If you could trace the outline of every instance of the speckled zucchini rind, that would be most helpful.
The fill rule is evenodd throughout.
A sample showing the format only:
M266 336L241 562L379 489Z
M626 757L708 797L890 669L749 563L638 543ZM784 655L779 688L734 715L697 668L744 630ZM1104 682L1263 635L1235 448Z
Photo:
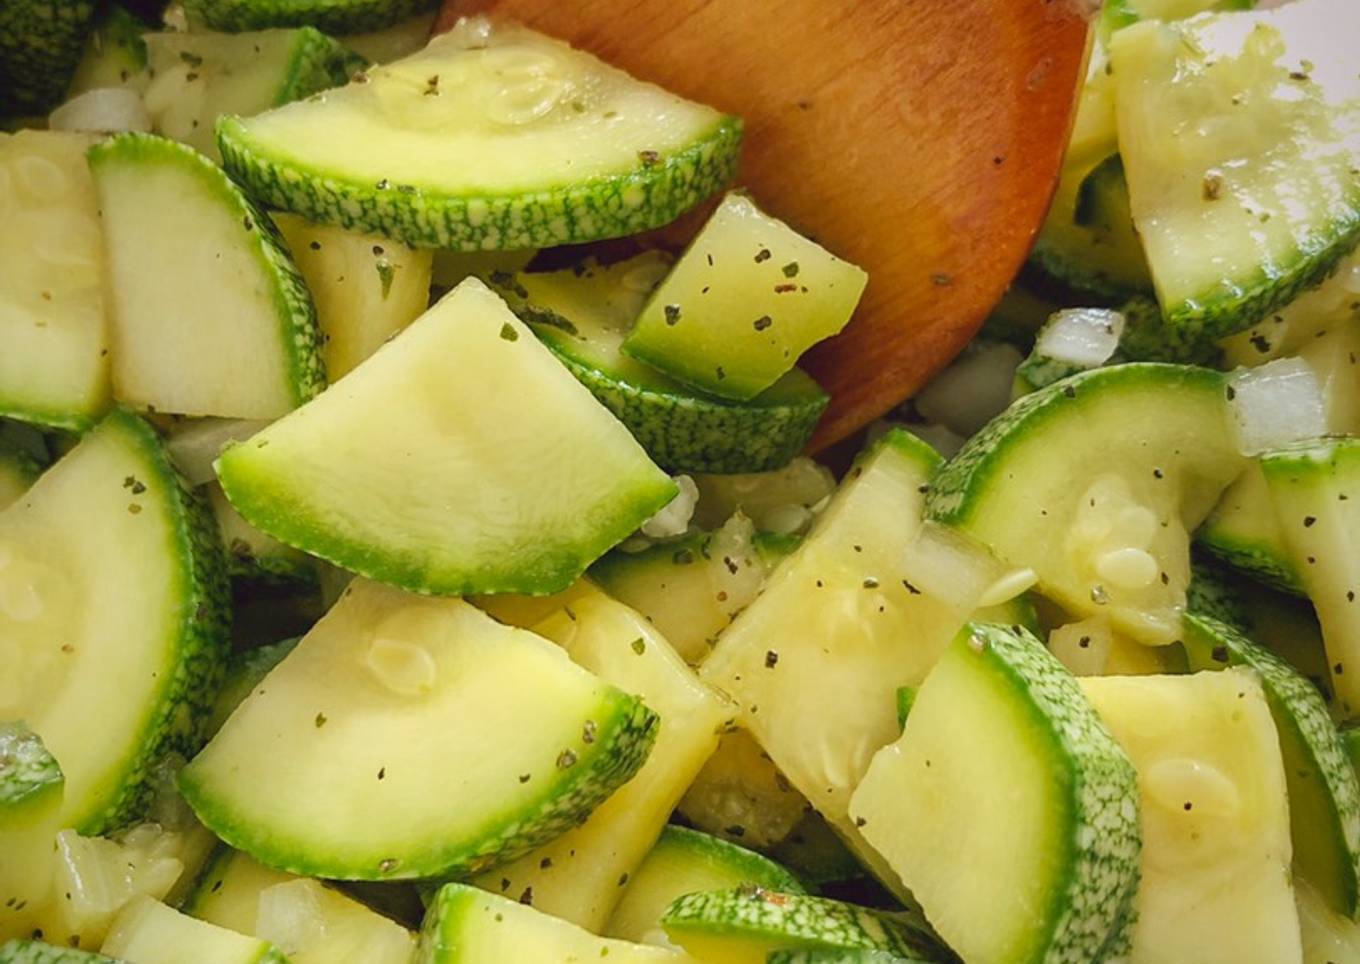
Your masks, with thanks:
M185 0L184 5L192 21L220 31L235 32L282 27L312 26L331 34L340 35L382 29L413 15L435 8L439 0Z
M126 964L124 962L90 951L52 945L38 940L11 940L0 945L0 964Z
M1258 674L1279 735L1290 807L1290 819L1295 871L1312 885L1334 910L1352 918L1360 905L1360 785L1326 705L1316 687L1285 662L1221 621L1198 615L1187 615L1183 621L1184 641L1193 669L1218 669L1234 665L1246 665Z
M933 934L905 915L878 911L826 898L770 891L752 885L731 890L692 893L674 900L661 920L668 938L700 959L707 959L708 950L720 956L727 941L743 949L859 949L885 951L912 961L949 961L951 957Z
M27 816L52 806L60 797L64 779L59 763L46 748L38 735L21 722L1 722L0 727L0 828L13 825Z
M321 335L311 294L288 253L286 243L271 218L216 165L193 149L162 137L140 133L123 133L95 145L89 152L89 162L98 184L100 169L107 165L169 165L191 173L201 180L204 189L241 222L240 244L249 246L260 269L260 283L268 285L279 328L277 345L286 358L287 385L293 404L299 406L325 389L327 378L321 353Z
M94 0L6 0L0 7L0 115L45 113L60 101L80 60L96 7Z

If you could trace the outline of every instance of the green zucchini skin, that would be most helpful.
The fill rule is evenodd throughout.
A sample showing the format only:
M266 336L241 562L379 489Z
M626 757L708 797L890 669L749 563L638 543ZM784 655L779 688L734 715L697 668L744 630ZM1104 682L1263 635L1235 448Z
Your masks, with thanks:
M53 807L60 797L64 783L64 776L58 762L43 744L40 737L21 722L2 722L0 726L0 828Z
M406 18L437 8L439 0L186 0L184 5L191 18L215 30L234 32L281 27L312 26L331 34L347 34L383 29Z
M51 945L38 940L10 940L0 945L0 964L128 964L119 960L89 951Z
M723 117L706 136L655 164L640 162L635 170L545 191L484 196L446 193L413 185L389 183L386 179L371 183L335 174L300 170L258 148L241 118L223 117L217 124L218 143L227 172L263 203L299 214L311 220L382 235L415 246L467 251L550 247L629 235L666 224L721 188L735 173L741 139L742 123L734 117Z
M80 60L96 8L94 0L7 0L0 8L0 115L33 114L45 113L60 101Z

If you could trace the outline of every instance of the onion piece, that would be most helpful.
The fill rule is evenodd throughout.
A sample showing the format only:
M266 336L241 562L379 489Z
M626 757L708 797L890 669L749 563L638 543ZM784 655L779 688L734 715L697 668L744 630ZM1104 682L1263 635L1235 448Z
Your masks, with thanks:
M965 436L972 435L1009 405L1015 372L1024 357L1014 346L999 342L978 342L936 376L914 399L916 409L925 420L941 424L953 432Z
M940 524L925 521L902 555L902 575L912 588L933 598L964 615L978 608L980 600L1008 571L984 548L963 534Z
M1298 358L1282 358L1242 372L1233 378L1229 391L1230 405L1237 430L1239 451L1246 456L1254 456L1299 440L1321 436L1327 433L1326 402L1317 374L1306 362Z
M1034 354L1089 369L1098 367L1108 362L1118 347L1125 325L1125 317L1118 311L1095 308L1062 309L1053 314L1036 338Z
M47 121L51 130L111 133L130 131L150 132L152 128L151 118L137 91L121 88L93 88L74 97L52 111Z
M641 525L640 530L643 535L655 539L661 539L682 535L687 531L699 497L699 490L693 479L686 475L673 477L679 488L677 495L665 506Z

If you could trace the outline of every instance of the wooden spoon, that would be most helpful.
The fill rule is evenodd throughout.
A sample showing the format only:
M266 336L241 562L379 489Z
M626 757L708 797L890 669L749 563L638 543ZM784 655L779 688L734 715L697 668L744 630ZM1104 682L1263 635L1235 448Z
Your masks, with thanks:
M868 271L871 281L854 318L842 334L812 349L803 363L833 397L810 447L814 451L853 433L911 395L965 346L1021 266L1051 200L1088 51L1089 10L1078 0L504 0L445 0L438 27L447 28L461 15L483 12L514 19L569 41L640 77L744 118L746 135L739 180L766 209Z

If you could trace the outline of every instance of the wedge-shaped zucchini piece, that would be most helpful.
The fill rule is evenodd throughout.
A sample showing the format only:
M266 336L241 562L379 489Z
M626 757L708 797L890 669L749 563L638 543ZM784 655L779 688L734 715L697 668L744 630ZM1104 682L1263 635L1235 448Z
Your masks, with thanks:
M1307 443L1264 455L1260 460L1285 545L1302 588L1306 591L1321 623L1338 711L1344 719L1360 716L1360 614L1356 601L1360 586L1360 439L1333 439Z
M803 448L827 403L827 395L802 370L790 370L766 390L743 402L733 402L697 391L621 352L624 339L654 286L661 280L671 259L661 252L650 252L605 267L592 259L570 269L549 273L493 274L491 279L513 309L612 413L623 421L656 462L673 471L736 473L765 471L785 465Z
M930 931L906 915L887 913L820 897L775 892L752 886L728 890L693 893L676 899L661 920L669 939L698 959L713 964L763 964L768 953L785 949L859 949L887 951L915 962L947 961L950 957Z
M1360 964L1360 924L1348 917L1333 911L1319 893L1304 880L1296 879L1294 884L1301 934L1304 964Z
M1040 590L1076 615L1102 615L1123 631L1148 642L1167 643L1175 638L1190 576L1188 533L1196 528L1246 463L1235 448L1227 419L1224 376L1208 370L1162 364L1129 364L1083 372L1024 397L972 438L931 484L926 515L963 531L987 545L1009 564L1031 567L1038 575Z
M1288 793L1295 874L1310 882L1334 910L1353 917L1360 908L1360 786L1338 733L1319 691L1284 661L1220 621L1189 614L1183 620L1184 641L1194 669L1216 669L1231 665L1243 665L1257 672L1278 731Z
M233 507L217 484L208 483L204 490L217 522L223 544L227 549L230 575L234 578L265 583L315 583L318 578L318 560L297 549L280 542L247 523Z
M102 214L112 296L112 344L114 393L124 401L153 411L254 419L274 419L304 402L326 385L315 312L307 290L270 220L209 160L189 148L150 134L123 134L91 148L90 157Z
M1308 358L1312 353L1308 348L1314 339L1337 330L1356 327L1352 323L1360 320L1360 248L1340 263L1334 273L1316 288L1306 291L1259 323L1223 340L1222 345L1226 367L1252 367L1279 357L1298 354Z
M432 251L414 249L375 235L358 234L330 226L315 225L290 214L273 215L314 298L323 339L322 353L329 379L335 382L427 310L430 298Z
M191 485L197 486L216 481L213 463L229 444L247 439L268 425L268 421L239 419L202 418L177 421L170 426L167 441L167 449L180 472Z
M0 726L0 828L8 829L30 821L59 806L64 784L64 776L58 762L42 743L41 737L21 722L2 722Z
M790 872L766 857L716 837L677 826L667 826L641 866L632 876L603 933L608 936L631 941L668 946L660 921L670 903L685 894L742 887L758 887L782 893L803 894L804 887Z
M223 558L209 515L175 473L154 431L135 415L116 409L0 518L0 634L16 656L0 684L0 719L25 719L65 771L65 790L57 824L95 834L126 822L147 799L156 761L167 752L192 753L198 748L201 720L212 697L226 643L226 587ZM99 706L99 727L89 726L91 706ZM104 696L117 680L117 700Z
M6 349L0 356L0 416L78 431L89 426L108 405L109 383L103 286L104 252L99 230L98 205L84 154L93 140L84 134L23 130L13 135L0 135L0 209L6 228L0 244L0 338Z
M898 736L893 697L898 686L919 683L969 614L917 587L903 560L918 531L924 490L939 460L933 449L898 429L884 436L859 460L805 542L773 572L764 591L725 631L700 673L706 681L732 696L740 709L740 720L787 778L841 833L857 836L847 814L850 795L877 750Z
M232 653L228 660L206 729L209 737L215 734L230 715L260 682L296 647L300 637L292 637L251 649Z
M234 932L187 916L150 897L140 897L129 903L115 921L103 945L102 952L140 964L178 964L190 960L204 964L289 964L289 958L268 942Z
M912 964L911 959L886 951L855 949L776 951L766 956L766 964Z
M1091 677L1080 680L1082 688L1138 770L1142 843L1141 876L1128 960L1133 964L1166 964L1173 961L1207 964L1297 964L1300 960L1298 921L1290 881L1290 839L1284 768L1268 704L1254 672L1233 667L1222 672L1185 676Z
M700 681L660 634L640 615L591 586L590 591L532 627L536 633L561 645L573 661L620 690L637 695L660 716L661 726L649 756L635 776L595 810L584 823L510 863L491 869L472 881L483 888L518 900L596 933L601 932L630 880L653 846L683 793L718 744L718 734L733 708Z
M94 0L8 0L0 9L0 115L44 113L60 101L79 62L96 7Z
M27 452L0 438L0 510L4 509L20 498L40 475L42 470L40 463Z
M791 369L799 356L815 343L837 333L848 322L868 280L865 271L837 257L760 210L748 196L729 193L672 270L647 301L623 345L623 351L699 389L724 398L748 400L767 390Z
M1303 594L1300 579L1288 550L1264 474L1257 465L1251 464L1224 493L1218 504L1194 535L1196 543L1233 567L1273 587L1296 594Z
M409 964L414 950L414 935L398 924L320 882L265 868L243 853L221 846L185 901L182 911L196 918L236 932L265 939L287 954L292 964L341 964L345 962L380 964Z
M1360 76L1350 69L1342 38L1360 32L1360 9L1348 0L1305 0L1278 10L1210 15L1179 23L1143 22L1117 32L1109 43L1115 79L1120 149L1128 181L1134 222L1142 240L1170 333L1185 341L1206 341L1247 328L1324 278L1360 237L1360 150L1355 131L1360 119Z
M378 354L307 406L224 453L216 465L223 488L245 519L268 534L353 571L413 590L446 594L489 592L545 593L564 589L596 558L666 504L678 491L625 430L481 282L469 278Z
M113 959L94 952L64 947L59 947L37 940L11 940L0 945L0 964L124 964Z
M147 24L119 3L108 3L98 14L87 40L83 56L71 80L67 94L68 100L78 94L97 88L122 88L143 91L150 79L147 72L147 45L142 35L149 29Z
M244 701L200 755L180 775L181 790L202 821L228 843L281 870L336 879L389 880L472 873L520 855L578 823L640 768L656 735L657 717L640 702L573 665L559 649L530 633L502 625L460 600L423 597L356 580L327 615Z
M689 964L691 958L677 950L598 937L572 924L515 902L463 884L451 883L442 887L430 901L415 961L419 964L502 964L513 961L589 961L604 960L626 964Z
M344 84L368 62L310 25L294 30L273 30L236 34L170 31L146 34L147 58L152 79L143 96L157 133L187 144L215 160L220 159L214 135L217 118L227 114L250 115L297 100L323 90Z
M878 753L851 801L851 813L865 838L900 874L941 936L966 960L1002 962L1100 961L1129 913L1139 879L1139 837L1136 776L1132 765L1062 665L1032 635L993 624L969 623L916 693L901 739Z
M226 168L264 202L320 222L379 234L420 246L463 250L532 248L621 236L666 223L721 187L736 168L741 122L636 80L585 53L524 28L469 17L412 56L372 70L349 86L248 119L229 117L219 122L218 137Z
M192 20L219 30L234 32L272 27L297 27L310 25L337 34L376 30L390 26L405 18L436 6L435 0L189 0L184 5Z

